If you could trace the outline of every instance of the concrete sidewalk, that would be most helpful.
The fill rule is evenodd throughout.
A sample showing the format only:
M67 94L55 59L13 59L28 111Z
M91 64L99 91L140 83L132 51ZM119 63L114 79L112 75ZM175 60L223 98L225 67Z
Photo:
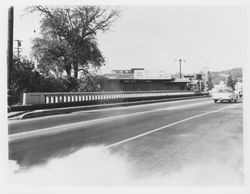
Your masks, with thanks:
M20 111L12 112L8 113L8 119L16 120L17 119L24 119L37 117L54 115L71 113L73 112L89 110L98 109L102 109L115 107L130 106L134 105L145 104L161 102L173 101L189 99L198 98L203 98L208 96L191 96L193 97L172 98L164 99L152 100L142 101L128 102L118 103L106 104L90 105L74 107L52 108L54 109L45 109L30 111Z

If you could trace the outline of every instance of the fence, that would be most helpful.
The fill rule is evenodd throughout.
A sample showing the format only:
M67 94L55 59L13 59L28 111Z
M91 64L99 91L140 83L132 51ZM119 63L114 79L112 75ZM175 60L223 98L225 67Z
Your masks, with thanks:
M117 92L87 92L65 93L24 93L23 100L23 105L31 105L54 104L58 104L81 103L91 103L97 102L99 103L104 102L110 101L108 102L117 101L142 100L147 99L151 99L166 98L170 97L187 96L202 95L205 93L199 93L191 91L119 91Z

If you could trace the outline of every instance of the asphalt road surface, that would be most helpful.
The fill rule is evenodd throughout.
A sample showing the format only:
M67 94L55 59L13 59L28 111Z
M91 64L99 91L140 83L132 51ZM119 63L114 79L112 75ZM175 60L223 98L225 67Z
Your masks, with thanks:
M101 146L105 150L109 150L110 153L117 154L126 157L126 161L128 161L133 172L132 178L148 177L156 175L163 176L167 174L173 174L178 171L184 170L193 172L201 168L208 178L210 176L203 170L214 171L214 173L225 174L221 179L227 184L235 183L239 184L243 184L243 121L242 102L234 103L215 103L209 98L196 99L140 105L106 109L85 111L68 114L21 120L9 120L9 159L16 161L20 165L21 169L27 169L42 165L47 165L51 159L57 158L59 160L70 157L81 150L87 147ZM229 179L227 183L228 176L235 177L236 180ZM209 178L213 181L218 174ZM207 185L209 181L205 181L204 185Z

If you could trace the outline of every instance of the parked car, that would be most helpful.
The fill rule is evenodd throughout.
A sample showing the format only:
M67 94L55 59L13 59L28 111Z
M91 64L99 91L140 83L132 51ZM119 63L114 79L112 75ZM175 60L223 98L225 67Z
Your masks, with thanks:
M212 100L214 100L215 103L220 102L228 101L229 102L234 102L236 103L238 99L239 95L232 90L230 89L222 89L224 90L220 90L214 93L213 92L211 96Z

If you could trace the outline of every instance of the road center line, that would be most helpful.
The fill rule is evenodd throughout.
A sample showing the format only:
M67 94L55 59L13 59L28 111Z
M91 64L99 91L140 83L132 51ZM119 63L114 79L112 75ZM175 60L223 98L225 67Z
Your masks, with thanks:
M116 143L114 143L104 147L104 149L108 149L112 147L120 145L124 143L126 143L133 140L137 139L150 134L167 128L184 122L200 117L210 114L220 112L226 109L232 108L238 105L239 104L235 104L233 105L219 109L212 111L211 111L204 113L193 116L179 121L166 125L159 128L154 129L150 131L146 132L136 136L123 140Z
M191 107L195 106L204 105L212 102L198 102L200 103L196 103L185 105L176 106L162 109L158 109L133 113L126 114L102 118L79 122L61 125L58 126L41 129L24 132L18 133L13 134L9 135L9 140L10 144L12 142L21 140L31 138L48 135L53 135L58 134L64 132L71 131L79 129L80 126L85 126L95 124L102 122L105 122L133 116L145 114L154 112L172 110Z

